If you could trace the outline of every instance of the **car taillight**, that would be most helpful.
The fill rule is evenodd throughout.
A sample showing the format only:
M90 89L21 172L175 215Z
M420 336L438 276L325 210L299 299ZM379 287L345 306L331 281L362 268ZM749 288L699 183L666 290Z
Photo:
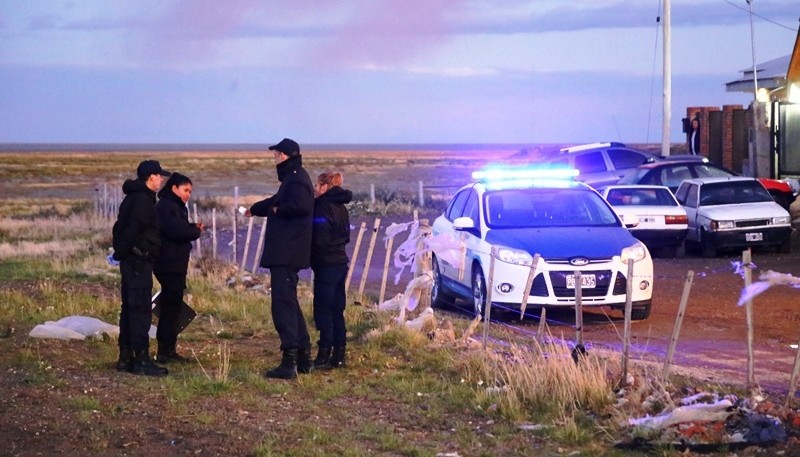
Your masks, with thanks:
M669 215L665 216L665 223L668 224L688 224L688 218L686 215L672 216Z

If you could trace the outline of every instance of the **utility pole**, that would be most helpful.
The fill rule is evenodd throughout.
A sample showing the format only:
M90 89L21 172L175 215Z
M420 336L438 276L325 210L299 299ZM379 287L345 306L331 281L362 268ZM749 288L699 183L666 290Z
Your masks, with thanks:
M671 9L670 0L664 0L664 4L663 17L664 21L663 26L663 110L661 155L665 157L669 156L671 143L670 135L671 113Z
M756 58L752 5L752 0L746 0L748 5L750 22L751 50L753 79L754 95L752 106L752 133L750 141L747 176L762 177L769 175L761 172L761 161L759 157L761 119L761 111L758 99L758 82Z

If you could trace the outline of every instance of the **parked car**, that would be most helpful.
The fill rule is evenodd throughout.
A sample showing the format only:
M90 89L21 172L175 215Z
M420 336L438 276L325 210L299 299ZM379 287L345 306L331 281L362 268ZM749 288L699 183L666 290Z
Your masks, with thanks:
M663 159L639 166L622 177L616 184L642 184L667 186L674 194L683 180L696 178L738 176L738 174L723 167L710 162L704 156L695 156L695 158L669 159ZM789 206L795 199L795 191L786 181L766 178L758 178L776 202L788 211Z
M632 185L615 185L602 188L598 190L620 216L635 215L640 224L630 228L631 233L646 245L651 252L658 252L663 256L674 257L683 255L683 243L688 230L686 212L668 188L664 186Z
M602 186L616 183L626 173L647 162L658 160L659 156L646 152L627 147L624 143L611 142L607 143L594 143L563 148L544 161L550 166L560 166L579 170L578 180L596 188Z
M476 314L482 313L487 299L487 278L493 277L492 303L507 308L520 309L534 256L539 254L527 304L532 307L575 307L575 272L581 271L582 306L625 309L627 281L632 281L633 319L646 319L650 314L653 286L653 264L648 248L630 233L608 203L591 186L572 180L534 179L510 179L500 173L474 176L480 179L459 189L442 215L435 220L432 227L434 238L441 237L463 241L465 249L459 250L458 259L442 248L433 250L434 285L432 291L432 301L435 306L451 304L458 298L468 300ZM634 259L632 278L627 277L628 259ZM490 271L492 251L496 252L494 270ZM544 176L550 176L554 171L548 170Z
M687 242L698 243L705 257L714 257L719 250L731 248L745 248L753 246L775 246L779 252L789 253L791 246L791 223L789 213L774 201L762 183L753 178L743 177L710 177L684 180L676 192L676 199L683 205L688 217L688 225Z

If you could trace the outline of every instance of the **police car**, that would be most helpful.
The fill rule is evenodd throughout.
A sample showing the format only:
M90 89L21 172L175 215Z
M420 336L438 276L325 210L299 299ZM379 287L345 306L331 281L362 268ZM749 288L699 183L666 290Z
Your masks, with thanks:
M763 184L754 178L742 177L717 177L715 178L697 178L683 181L676 192L676 199L683 205L688 217L688 233L685 241L698 243L705 257L715 257L720 249L745 248L753 246L775 246L779 252L788 253L791 248L791 215L773 199Z
M445 306L460 298L470 302L475 313L482 313L487 299L487 279L491 277L491 299L494 306L517 309L521 307L533 261L537 259L525 307L575 307L577 272L580 277L582 306L625 309L627 283L631 282L633 311L632 319L642 320L650 315L653 287L653 262L647 247L634 237L606 201L588 185L574 180L577 170L489 170L473 173L476 181L458 190L442 215L435 220L432 229L434 239L448 238L452 240L450 247L433 248L433 276L432 301L435 306ZM628 259L633 259L633 275L627 277ZM564 179L551 179L557 175Z

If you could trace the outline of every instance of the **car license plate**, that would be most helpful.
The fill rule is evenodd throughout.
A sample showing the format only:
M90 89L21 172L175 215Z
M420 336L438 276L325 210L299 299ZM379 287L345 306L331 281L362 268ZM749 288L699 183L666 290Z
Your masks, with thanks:
M754 233L746 233L745 235L746 241L751 242L762 241L763 239L763 234L760 232L756 232Z
M653 217L640 217L640 222L649 223L653 223L655 222L655 218Z
M585 275L581 275L581 288L583 289L596 287L596 278L594 274L587 274ZM575 289L575 275L569 274L571 275L566 275L567 287L569 289Z

